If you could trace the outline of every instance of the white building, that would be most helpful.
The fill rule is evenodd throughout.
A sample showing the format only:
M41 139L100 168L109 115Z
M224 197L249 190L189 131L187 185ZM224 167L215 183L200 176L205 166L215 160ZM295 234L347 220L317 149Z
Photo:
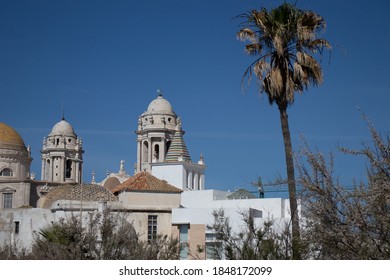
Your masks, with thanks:
M276 230L283 230L285 223L290 220L290 212L288 199L278 198L272 198L262 199L258 198L242 199L229 199L232 193L223 191L213 190L202 190L204 191L183 192L181 198L181 207L172 210L172 225L176 225L180 233L184 233L183 235L188 246L188 250L181 253L181 258L184 259L197 257L203 259L208 259L214 256L208 255L215 239L215 233L207 229L207 225L212 225L214 221L213 211L223 210L225 215L229 220L232 232L238 232L245 226L243 218L243 215L250 213L254 219L256 224L260 226L266 221L273 220ZM198 247L206 249L201 254L197 253Z

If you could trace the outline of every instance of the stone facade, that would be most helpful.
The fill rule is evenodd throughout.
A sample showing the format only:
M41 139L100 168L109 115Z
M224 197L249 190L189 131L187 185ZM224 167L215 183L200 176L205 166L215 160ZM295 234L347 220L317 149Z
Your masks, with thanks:
M75 133L72 126L63 119L54 126L50 134L43 141L43 147L41 151L42 157L42 168L41 177L42 181L45 181L62 183L66 182L81 183L82 175L82 165L83 161L82 157L83 153L82 146L82 141Z
M30 166L32 159L30 153L30 148L25 146L23 139L20 136L13 128L3 123L0 123L0 193L1 197L0 204L0 209L16 208L30 205L31 180L30 179Z

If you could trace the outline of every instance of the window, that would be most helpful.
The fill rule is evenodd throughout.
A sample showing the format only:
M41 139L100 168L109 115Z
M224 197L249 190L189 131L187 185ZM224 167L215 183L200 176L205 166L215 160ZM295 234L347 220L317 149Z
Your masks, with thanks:
M14 193L3 193L3 208L6 209L12 208L13 194Z
M66 162L66 173L65 171L66 178L71 178L72 168L72 161L68 159Z
M188 234L189 226L188 224L184 224L179 226L180 235L179 240L180 238L180 259L187 259L188 257Z
M14 226L15 224L14 232L15 234L19 234L20 226L20 225L19 221L15 221Z
M148 218L148 240L149 242L157 239L157 215L149 215Z
M11 177L13 176L13 171L9 168L5 168L0 171L0 176Z
M205 241L206 249L206 259L219 259L218 252L220 252L222 247L220 242L216 240L216 234L214 233L206 233L205 235L206 243Z
M145 162L149 162L148 154L149 152L149 145L147 141L144 141L143 145L142 154L142 161Z
M159 153L160 153L159 149L159 145L157 143L154 148L154 157L158 162L159 160Z

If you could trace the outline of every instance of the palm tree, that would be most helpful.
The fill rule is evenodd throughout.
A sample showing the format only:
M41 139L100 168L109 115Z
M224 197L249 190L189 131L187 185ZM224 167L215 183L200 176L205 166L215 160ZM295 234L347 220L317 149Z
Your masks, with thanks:
M302 93L311 84L319 86L322 82L322 69L320 63L314 58L314 54L322 54L324 48L331 48L329 42L319 37L319 33L325 28L326 23L321 16L311 11L304 11L291 4L286 3L268 12L264 7L259 10L253 10L237 16L244 21L241 24L241 29L237 34L238 39L249 42L245 48L247 54L257 57L244 73L242 82L247 78L249 83L253 75L260 81L260 92L267 95L270 105L276 104L279 110L284 143L292 224L292 250L294 259L300 259L300 239L299 218L297 208L296 186L295 181L293 154L288 120L287 109L294 101L294 96L296 92Z

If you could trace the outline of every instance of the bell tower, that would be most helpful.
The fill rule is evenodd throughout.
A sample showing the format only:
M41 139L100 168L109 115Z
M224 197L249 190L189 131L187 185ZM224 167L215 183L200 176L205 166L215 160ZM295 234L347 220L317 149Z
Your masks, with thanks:
M136 172L145 171L151 172L151 163L164 162L175 132L175 128L177 123L177 115L173 110L171 104L162 96L161 91L158 91L158 96L149 105L146 111L138 118L138 127L136 132L137 136L137 157Z
M137 160L135 172L147 171L159 179L165 180L169 183L183 190L203 190L205 187L205 177L204 173L206 168L202 154L199 161L196 163L192 161L183 137L184 133L181 120L173 110L171 105L162 95L158 90L159 95L149 105L147 109L138 119L137 138Z
M70 183L81 183L82 179L82 167L83 159L82 140L76 135L72 126L62 117L62 120L56 124L54 126L50 134L43 139L43 147L41 151L42 159L42 168L41 179L45 181L63 183L67 182Z

